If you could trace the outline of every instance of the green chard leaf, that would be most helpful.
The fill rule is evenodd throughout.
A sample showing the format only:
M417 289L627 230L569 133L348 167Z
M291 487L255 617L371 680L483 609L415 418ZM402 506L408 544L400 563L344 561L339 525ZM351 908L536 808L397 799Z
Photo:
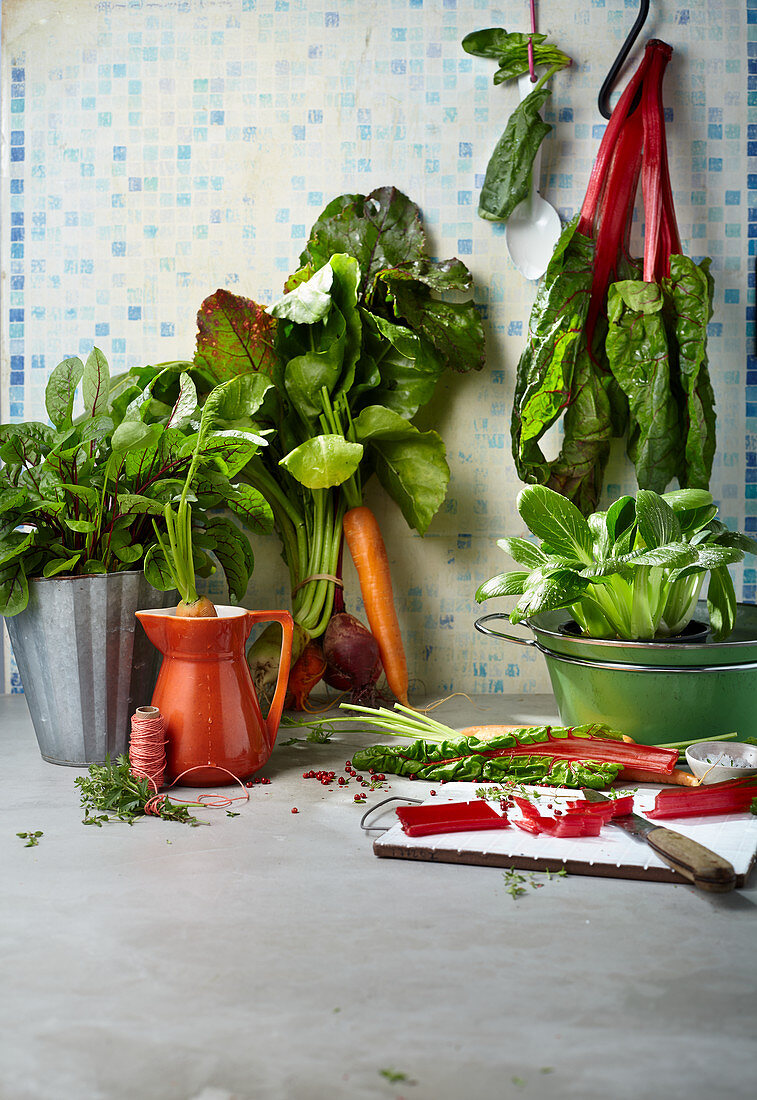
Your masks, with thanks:
M93 347L85 363L82 378L82 397L86 411L92 418L105 413L109 404L109 397L110 377L107 359L100 349Z
M563 443L558 458L550 464L547 485L573 502L583 514L588 515L595 508L599 498L605 469L609 457L611 438L618 433L614 430L616 399L614 391L615 383L612 374L596 372L582 335L577 354L572 381L572 394L565 413L563 425L564 431Z
M680 475L681 484L706 489L709 484L716 443L716 425L715 402L707 364L707 326L712 314L713 280L709 270L711 262L706 258L699 266L684 255L673 255L670 259L671 274L669 286L676 317L675 330L678 344L680 379L686 402L684 421L685 441L685 466Z
M427 248L418 207L397 188L382 187L365 196L358 194L346 194L336 198L329 203L312 227L309 241L300 257L300 265L310 265L312 271L322 267L335 253L347 253L357 260L361 273L361 281L358 291L359 300L363 300L380 271L410 264L419 266Z
M392 410L376 405L363 409L354 423L356 439L366 446L373 461L377 477L386 491L399 506L408 524L424 534L445 497L450 475L444 444L438 433L432 430L423 432Z
M464 302L440 300L433 295L470 290L471 274L459 259L432 261L429 257L419 208L397 188L383 187L367 195L342 195L328 205L312 228L309 242L299 261L310 270L316 270L337 254L347 253L358 262L361 277L356 289L356 302L374 314L392 322L404 322L409 329L426 338L440 360L440 370L447 366L460 371L483 367L483 330L478 312L472 300Z
M464 275L458 283L452 279L446 287L441 279L435 283L430 272L418 279L402 271L385 271L379 276L387 289L387 296L392 305L395 315L428 340L441 360L443 367L448 367L461 373L484 367L484 342L481 316L471 300L460 303L433 298L431 288L455 290L467 288L470 282L470 273L464 267ZM461 266L458 260L446 261L450 270L458 271Z
M301 484L311 489L322 489L341 484L355 473L363 455L363 445L350 442L341 435L316 435L307 440L284 457L279 464L291 474Z
M605 344L609 364L615 378L628 399L630 414L627 450L635 467L639 488L662 492L679 472L682 458L682 446L679 410L671 382L663 293L656 283L625 280L611 285L608 292L608 330Z
M583 342L583 329L589 305L594 257L594 241L576 232L577 218L564 229L542 282L539 286L530 319L528 341L518 363L511 429L514 459L519 477L526 482L547 482L551 467L539 446L539 440L562 414L570 402L576 359Z
M197 316L198 333L194 364L211 375L216 382L223 382L239 374L254 372L271 375L275 365L274 338L277 322L263 308L250 299L235 295L222 288L203 301Z
M71 427L73 405L77 386L81 380L84 372L84 365L78 357L72 357L64 360L55 367L48 380L45 393L45 404L48 415L53 424L59 431Z
M443 366L426 340L404 326L393 323L380 316L363 311L364 331L364 347L372 357L372 362L375 366L375 377L369 378L366 385L357 385L353 391L358 401L364 394L371 404L380 404L409 419L429 401L443 372Z
M334 272L330 263L326 263L308 279L298 283L296 287L287 293L272 306L270 311L273 318L290 320L297 323L310 325L325 319L332 307L331 291L334 278Z

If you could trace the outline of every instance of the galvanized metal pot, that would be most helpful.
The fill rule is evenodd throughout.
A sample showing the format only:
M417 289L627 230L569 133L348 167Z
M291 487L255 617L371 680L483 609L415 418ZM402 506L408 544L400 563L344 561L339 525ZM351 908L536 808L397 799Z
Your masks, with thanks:
M476 630L517 644L535 647L544 655L561 720L566 726L601 721L642 743L672 742L692 738L707 739L715 735L736 731L741 739L757 735L757 606L739 604L735 629L726 641L691 642L675 640L630 642L616 639L591 639L565 630L569 618L565 610L541 613L525 623L535 636L532 640L492 628L495 620L510 622L505 614L486 615L475 622ZM707 621L706 603L699 604L694 618Z
M51 763L78 766L101 762L128 751L130 720L136 707L150 702L160 659L135 616L135 610L149 606L164 607L175 602L176 592L158 592L148 583L140 570L87 576L30 580L29 603L23 612L6 620L12 645L41 753Z

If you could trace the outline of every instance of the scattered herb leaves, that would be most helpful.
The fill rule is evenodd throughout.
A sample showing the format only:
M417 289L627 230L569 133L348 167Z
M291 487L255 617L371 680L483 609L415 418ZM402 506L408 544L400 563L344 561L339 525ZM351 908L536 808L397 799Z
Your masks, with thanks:
M86 775L73 780L80 789L81 803L85 811L83 823L100 827L113 817L131 824L145 814L145 805L154 796L148 780L135 777L131 771L129 759L124 755L119 755L114 765L108 757L104 765L91 764ZM193 826L205 824L190 814L186 806L174 804L166 798L158 806L156 815L166 820L178 821ZM91 811L103 811L98 814Z
M503 873L506 891L515 899L527 893L528 885L533 889L539 889L545 884L538 880L533 873L522 874L514 868L510 868ZM554 872L547 870L543 873L549 882L555 877L567 877L567 872L564 866L560 871Z
M38 846L40 837L44 835L42 831L36 831L34 832L20 832L16 834L19 838L27 840L26 841L25 847L29 847Z
M403 1072L390 1069L379 1069L379 1074L391 1083L395 1083L404 1082L405 1084L412 1085L416 1084L416 1082L409 1078L407 1074Z

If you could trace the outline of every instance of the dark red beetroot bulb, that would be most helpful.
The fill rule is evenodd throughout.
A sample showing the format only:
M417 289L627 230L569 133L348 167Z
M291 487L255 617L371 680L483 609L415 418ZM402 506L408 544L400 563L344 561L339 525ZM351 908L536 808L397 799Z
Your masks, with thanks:
M351 691L353 700L363 699L374 694L375 685L383 669L377 640L362 622L347 612L341 612L332 616L322 640L323 653L328 666L324 678L326 682L340 690Z

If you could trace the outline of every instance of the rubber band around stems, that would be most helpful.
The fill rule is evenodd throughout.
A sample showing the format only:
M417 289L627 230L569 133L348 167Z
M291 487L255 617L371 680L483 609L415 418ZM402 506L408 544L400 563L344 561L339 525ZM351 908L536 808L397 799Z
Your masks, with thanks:
M344 586L342 579L334 575L326 573L316 573L305 578L296 585L291 591L292 597L302 587L312 581L322 580L331 581L337 586L343 588Z

